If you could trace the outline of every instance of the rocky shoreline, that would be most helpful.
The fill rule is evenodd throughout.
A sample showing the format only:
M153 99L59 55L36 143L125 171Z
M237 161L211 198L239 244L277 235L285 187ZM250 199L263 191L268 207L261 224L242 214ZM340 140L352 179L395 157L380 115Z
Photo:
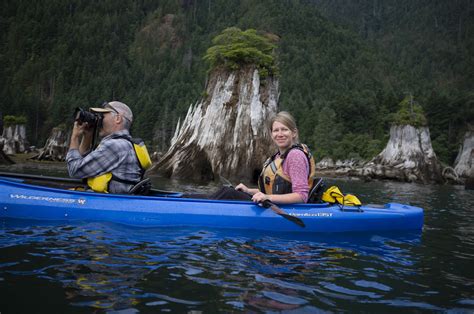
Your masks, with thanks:
M408 125L391 127L390 138L384 150L370 161L353 159L335 161L330 158L324 158L315 164L317 172L320 177L357 178L366 181L379 179L406 182L417 182L427 184L433 183L442 184L447 183L465 185L466 189L474 189L474 131L470 130L466 133L463 144L460 148L458 158L453 166L442 165L438 160L432 148L428 128L418 128ZM12 154L8 154L9 149L2 151L0 162L5 171L25 171L37 172L50 167L52 163L58 164L58 171L63 171L66 167L63 160L67 149L67 137L62 130L55 128L43 149L36 151ZM221 164L233 154L229 152L225 155L220 155L212 160L218 160ZM13 139L5 138L0 143L0 148L4 148L5 143L11 143ZM210 164L207 168L197 164L198 170L213 168ZM248 154L248 150L242 149L238 156ZM154 158L155 167L161 164ZM174 158L178 158L180 154L170 154ZM256 161L252 168L258 167ZM259 148L262 155L264 148ZM230 173L225 177L233 177ZM249 169L248 165L241 168ZM37 158L41 155L45 158Z
M402 176L397 176L396 174L405 171L401 168L383 172L388 175L367 175L367 165L374 166L368 161L364 161L349 159L351 160L338 160L334 162L329 158L324 158L322 161L316 164L316 173L318 177L339 178L346 178L355 179L363 181L373 181L373 180L406 182L430 184L441 184L466 185L466 189L473 189L473 187L469 187L469 178L454 177L447 172L443 176L445 180L441 182L431 181L424 182L411 177L414 180L409 180L410 177Z

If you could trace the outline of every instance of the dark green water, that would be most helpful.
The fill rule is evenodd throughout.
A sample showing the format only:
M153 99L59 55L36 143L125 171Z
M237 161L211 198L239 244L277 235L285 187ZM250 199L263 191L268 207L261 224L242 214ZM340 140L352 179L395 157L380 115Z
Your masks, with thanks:
M467 191L459 186L429 186L391 182L363 182L356 180L331 180L329 184L336 183L343 191L357 194L363 202L374 203L396 202L413 204L425 208L425 226L421 233L366 234L362 233L301 235L208 229L168 228L139 229L119 225L86 222L74 224L11 220L0 220L0 313L118 312L123 313L154 312L279 312L312 313L320 311L339 312L439 312L470 313L474 311L474 277L472 269L474 258L474 191ZM218 184L199 185L154 178L156 187L178 190L204 192L216 189ZM63 169L16 166L5 170L52 175L65 174Z

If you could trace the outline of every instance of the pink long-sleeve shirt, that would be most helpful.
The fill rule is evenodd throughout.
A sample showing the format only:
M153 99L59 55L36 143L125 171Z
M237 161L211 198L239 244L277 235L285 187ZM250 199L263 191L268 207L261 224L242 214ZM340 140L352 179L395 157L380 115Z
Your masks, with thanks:
M300 195L305 203L307 202L308 198L309 189L308 185L309 167L309 163L305 153L298 149L292 149L288 154L283 164L283 170L284 174L290 177L292 185L292 192Z

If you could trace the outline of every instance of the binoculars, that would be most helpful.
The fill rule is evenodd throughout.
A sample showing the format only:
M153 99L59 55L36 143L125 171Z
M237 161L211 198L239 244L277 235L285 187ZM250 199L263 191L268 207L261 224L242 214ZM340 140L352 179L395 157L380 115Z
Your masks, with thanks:
M89 123L87 124L91 127L100 126L103 118L103 114L99 113L96 113L85 110L81 107L77 107L75 110L73 117L74 117L74 121L76 121L81 125L84 123Z

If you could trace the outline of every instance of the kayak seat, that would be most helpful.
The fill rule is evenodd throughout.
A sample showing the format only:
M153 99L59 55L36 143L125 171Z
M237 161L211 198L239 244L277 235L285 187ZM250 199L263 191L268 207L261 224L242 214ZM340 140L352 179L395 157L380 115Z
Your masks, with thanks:
M130 189L129 194L138 195L148 195L151 189L151 182L150 178L145 178L136 184Z
M308 202L306 203L323 203L322 199L322 195L325 187L326 186L322 178L314 178L313 183L313 185L310 190L308 194Z

